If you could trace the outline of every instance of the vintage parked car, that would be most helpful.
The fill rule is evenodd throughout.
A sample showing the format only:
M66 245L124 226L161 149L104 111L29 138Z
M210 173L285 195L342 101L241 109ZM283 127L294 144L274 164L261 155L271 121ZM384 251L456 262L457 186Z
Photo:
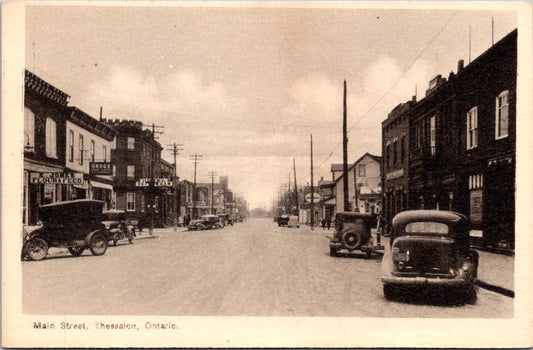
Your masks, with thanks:
M207 214L202 216L199 219L191 221L188 227L188 230L192 231L193 230L197 230L216 229L221 228L224 226L220 223L218 215Z
M295 215L290 215L287 222L287 227L294 227L299 228L299 217Z
M335 228L334 235L329 237L330 255L334 257L338 255L339 251L343 249L349 252L356 250L360 250L365 253L370 257L374 249L373 242L373 238L371 234L371 229L376 226L376 222L375 217L369 214L356 212L338 212L335 217Z
M221 226L229 225L233 226L234 221L232 216L228 213L220 213L222 214L218 214L219 222L223 225Z
M399 213L392 220L391 246L384 256L382 262L383 274L382 278L384 295L387 299L396 297L399 288L419 286L425 288L438 287L451 288L462 293L468 298L475 298L474 282L477 277L477 270L479 258L478 253L470 248L469 239L469 233L470 227L468 219L463 215L455 212L432 210L416 210Z
M109 239L110 237L116 247L119 241L124 239L128 239L129 243L133 243L133 239L135 235L135 229L133 223L129 222L126 217L126 213L124 211L116 210L112 210L108 211L104 211L103 214L104 219L102 222L106 227L110 234Z
M93 255L102 255L107 251L109 233L102 221L103 201L83 199L63 202L39 206L38 210L39 218L42 223L41 227L26 234L22 249L22 259L28 258L31 260L43 260L47 255L50 247L56 247L67 248L70 253L75 256L81 255L85 249L89 248Z

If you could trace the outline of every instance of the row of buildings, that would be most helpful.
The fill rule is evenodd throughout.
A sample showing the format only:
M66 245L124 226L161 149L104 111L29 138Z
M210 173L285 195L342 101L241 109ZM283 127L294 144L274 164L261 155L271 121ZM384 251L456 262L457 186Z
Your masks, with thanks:
M395 107L382 123L382 157L366 154L349 166L348 178L344 180L342 164L331 165L332 180L319 180L317 191L319 195L315 208L315 221L329 217L344 209L343 182L348 181L350 210L371 213L381 213L385 230L389 229L392 218L401 211L417 209L453 210L464 214L470 219L473 228L471 235L484 245L494 247L499 246L514 247L516 135L517 30L514 30L465 67L463 60L458 61L457 72L451 72L447 78L439 75L430 81L424 97L418 101L416 97ZM304 201L303 210L309 212L310 204ZM306 212L302 215L307 218L310 214Z
M106 210L116 209L125 211L130 219L146 220L152 212L155 226L172 225L176 216L193 218L208 213L226 213L237 212L244 213L247 209L247 202L242 198L235 196L229 187L227 177L220 177L218 183L197 183L184 179L174 178L174 165L161 158L163 148L154 136L154 131L138 121L101 118L97 120L76 107L68 105L70 96L27 70L25 74L24 109L24 144L23 225L35 225L39 219L37 209L40 205L69 200L90 198L103 201Z

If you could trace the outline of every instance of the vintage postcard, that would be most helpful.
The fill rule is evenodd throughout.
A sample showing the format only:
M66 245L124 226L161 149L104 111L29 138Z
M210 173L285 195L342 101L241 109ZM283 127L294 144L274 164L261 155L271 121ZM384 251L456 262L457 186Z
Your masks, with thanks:
M532 4L505 2L58 2L4 2L2 6L2 347L527 347L533 345L531 287L533 260L531 228L532 192Z

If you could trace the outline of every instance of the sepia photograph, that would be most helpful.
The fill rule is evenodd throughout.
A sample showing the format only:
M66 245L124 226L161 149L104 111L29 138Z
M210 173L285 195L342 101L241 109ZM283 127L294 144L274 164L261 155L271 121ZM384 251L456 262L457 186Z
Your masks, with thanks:
M531 87L532 7L528 3L438 2L20 2L3 2L2 21L2 265L3 347L258 347L383 347L400 346L521 347L533 345L531 293L532 259L531 216L532 131Z

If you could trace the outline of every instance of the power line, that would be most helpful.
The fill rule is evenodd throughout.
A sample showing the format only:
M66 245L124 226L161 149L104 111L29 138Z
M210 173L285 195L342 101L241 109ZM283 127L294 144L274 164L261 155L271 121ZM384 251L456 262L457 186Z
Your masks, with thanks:
M419 59L427 49L437 38L447 26L456 15L457 11L455 11L449 18L445 24L441 28L429 41L419 53L408 67L404 70L402 74L394 83L368 110L365 114L348 129L348 132L352 131L361 121L365 119L374 108L382 101L384 97L388 95L393 88L403 79L406 74ZM327 158L322 161L318 166L319 167L325 163L332 156L342 142L338 142L330 153Z

